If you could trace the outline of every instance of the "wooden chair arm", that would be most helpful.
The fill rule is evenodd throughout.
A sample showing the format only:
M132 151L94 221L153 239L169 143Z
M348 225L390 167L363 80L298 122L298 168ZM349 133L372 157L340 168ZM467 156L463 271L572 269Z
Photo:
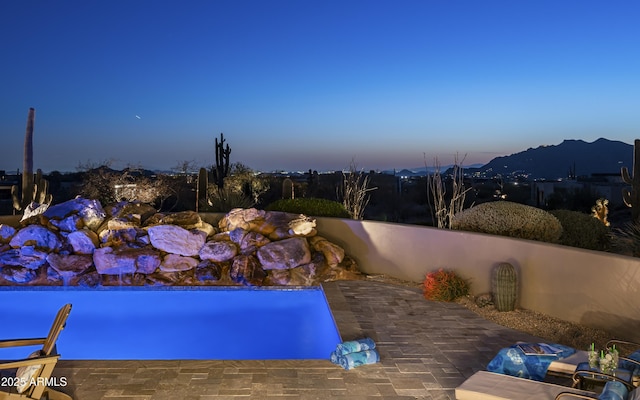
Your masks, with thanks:
M46 342L46 338L30 338L26 339L14 339L0 340L0 348L11 347L27 346L36 345L42 345Z
M52 355L48 356L44 356L25 359L16 360L3 362L0 363L0 370L10 369L14 369L25 366L38 365L51 364L55 364L58 360L60 356L58 355Z

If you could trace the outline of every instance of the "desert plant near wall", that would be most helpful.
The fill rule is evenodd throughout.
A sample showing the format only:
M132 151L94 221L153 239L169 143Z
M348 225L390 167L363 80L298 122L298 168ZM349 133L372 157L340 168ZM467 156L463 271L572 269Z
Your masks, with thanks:
M622 166L621 171L622 178L624 182L631 186L631 189L625 188L622 189L622 193L624 202L627 206L632 208L632 221L636 222L640 220L640 139L635 139L634 144L633 171L633 177L631 177L627 168Z
M546 211L533 207L506 201L497 201L477 205L472 208L463 211L455 215L452 221L452 229L498 235L531 240L535 240L557 244L562 234L562 225L558 219Z
M611 250L616 253L636 257L640 257L640 222L629 222L620 227L613 229L611 237Z
M339 188L338 197L342 199L342 203L344 207L348 212L351 218L357 220L362 220L364 215L364 211L369 202L370 198L369 192L378 188L369 188L369 177L362 171L358 171L356 161L352 161L350 165L348 173L342 173L343 179L342 184Z
M469 283L465 280L457 275L452 271L447 271L443 269L438 270L427 274L423 283L423 296L428 300L451 302L458 298L469 294Z
M209 185L207 192L207 199L211 212L228 212L235 208L252 208L255 204L254 200L241 192L238 192L226 185L222 188L219 188L215 185Z
M606 251L610 249L611 245L611 233L610 229L597 219L590 215L576 211L564 210L553 210L549 212L559 220L563 228L563 232L558 243L567 246L575 247L599 251Z
M509 311L513 311L515 308L517 297L517 277L515 269L510 263L499 263L493 271L492 287L493 285L493 301L497 310L502 312Z
M447 194L446 185L440 173L440 164L437 157L434 162L434 171L431 175L427 176L427 201L432 214L432 219L437 227L443 229L452 229L452 222L454 215L463 210L467 192L472 188L465 188L464 183L463 163L465 158L460 161L458 155L456 154L451 176L451 192L450 199L447 200ZM427 166L425 159L425 169Z
M601 222L604 226L609 227L610 223L608 220L608 206L609 202L606 198L601 198L596 200L596 204L591 208L592 216Z

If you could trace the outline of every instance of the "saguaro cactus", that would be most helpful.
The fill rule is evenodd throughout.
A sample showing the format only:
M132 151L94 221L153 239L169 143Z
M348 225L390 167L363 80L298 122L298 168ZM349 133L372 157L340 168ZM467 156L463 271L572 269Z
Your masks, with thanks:
M513 311L515 307L517 295L517 277L514 267L509 263L501 263L494 269L493 286L494 303L497 311Z
M224 141L223 132L220 135L220 143L216 137L215 142L215 157L216 165L212 169L213 178L214 182L218 188L223 189L224 185L224 179L229 173L229 163L231 150L228 144L224 148Z
M200 168L197 181L196 204L196 212L200 211L200 207L205 208L208 204L208 171L204 168Z
M624 182L631 186L631 189L627 188L622 189L623 200L627 206L632 208L632 218L633 222L638 222L640 218L640 139L635 139L634 144L633 171L633 177L630 176L627 168L622 166L621 171L622 178Z
M35 108L30 108L28 114L24 146L23 162L22 183L21 194L18 193L18 188L16 185L12 186L11 191L13 202L13 206L16 211L24 211L32 202L36 202L40 204L50 204L52 200L52 196L47 194L48 188L48 182L42 178L42 173L39 169L34 179L33 166L33 135L35 120Z

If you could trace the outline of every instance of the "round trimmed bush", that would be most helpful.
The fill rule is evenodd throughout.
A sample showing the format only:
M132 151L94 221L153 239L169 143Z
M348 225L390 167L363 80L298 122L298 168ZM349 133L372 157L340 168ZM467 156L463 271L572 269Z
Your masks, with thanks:
M517 203L505 201L495 201L481 204L465 210L455 215L451 225L452 229L491 234L554 243L558 243L562 233L562 226L559 220L548 212L537 208Z
M316 198L299 198L295 199L284 199L278 200L268 205L264 210L271 211L280 211L298 214L303 214L308 216L325 217L350 218L349 214L342 204L331 200Z
M561 237L559 243L563 245L593 250L604 251L608 250L611 244L610 231L601 221L589 214L576 211L564 210L553 210L549 212L556 217L560 222L563 228L563 232Z

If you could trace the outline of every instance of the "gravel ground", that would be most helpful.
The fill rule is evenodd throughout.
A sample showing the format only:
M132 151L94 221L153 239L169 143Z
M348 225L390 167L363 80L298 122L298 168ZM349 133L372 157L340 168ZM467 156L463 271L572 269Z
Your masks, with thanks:
M501 325L542 338L549 342L562 344L578 349L588 349L591 343L595 343L596 348L603 348L608 340L615 337L606 331L592 328L578 324L565 321L533 311L524 309L517 309L513 311L503 312L497 311L493 305L479 307L472 296L459 298L456 302L486 319ZM404 281L383 275L369 275L364 279L378 281L421 289L422 285L416 282Z

